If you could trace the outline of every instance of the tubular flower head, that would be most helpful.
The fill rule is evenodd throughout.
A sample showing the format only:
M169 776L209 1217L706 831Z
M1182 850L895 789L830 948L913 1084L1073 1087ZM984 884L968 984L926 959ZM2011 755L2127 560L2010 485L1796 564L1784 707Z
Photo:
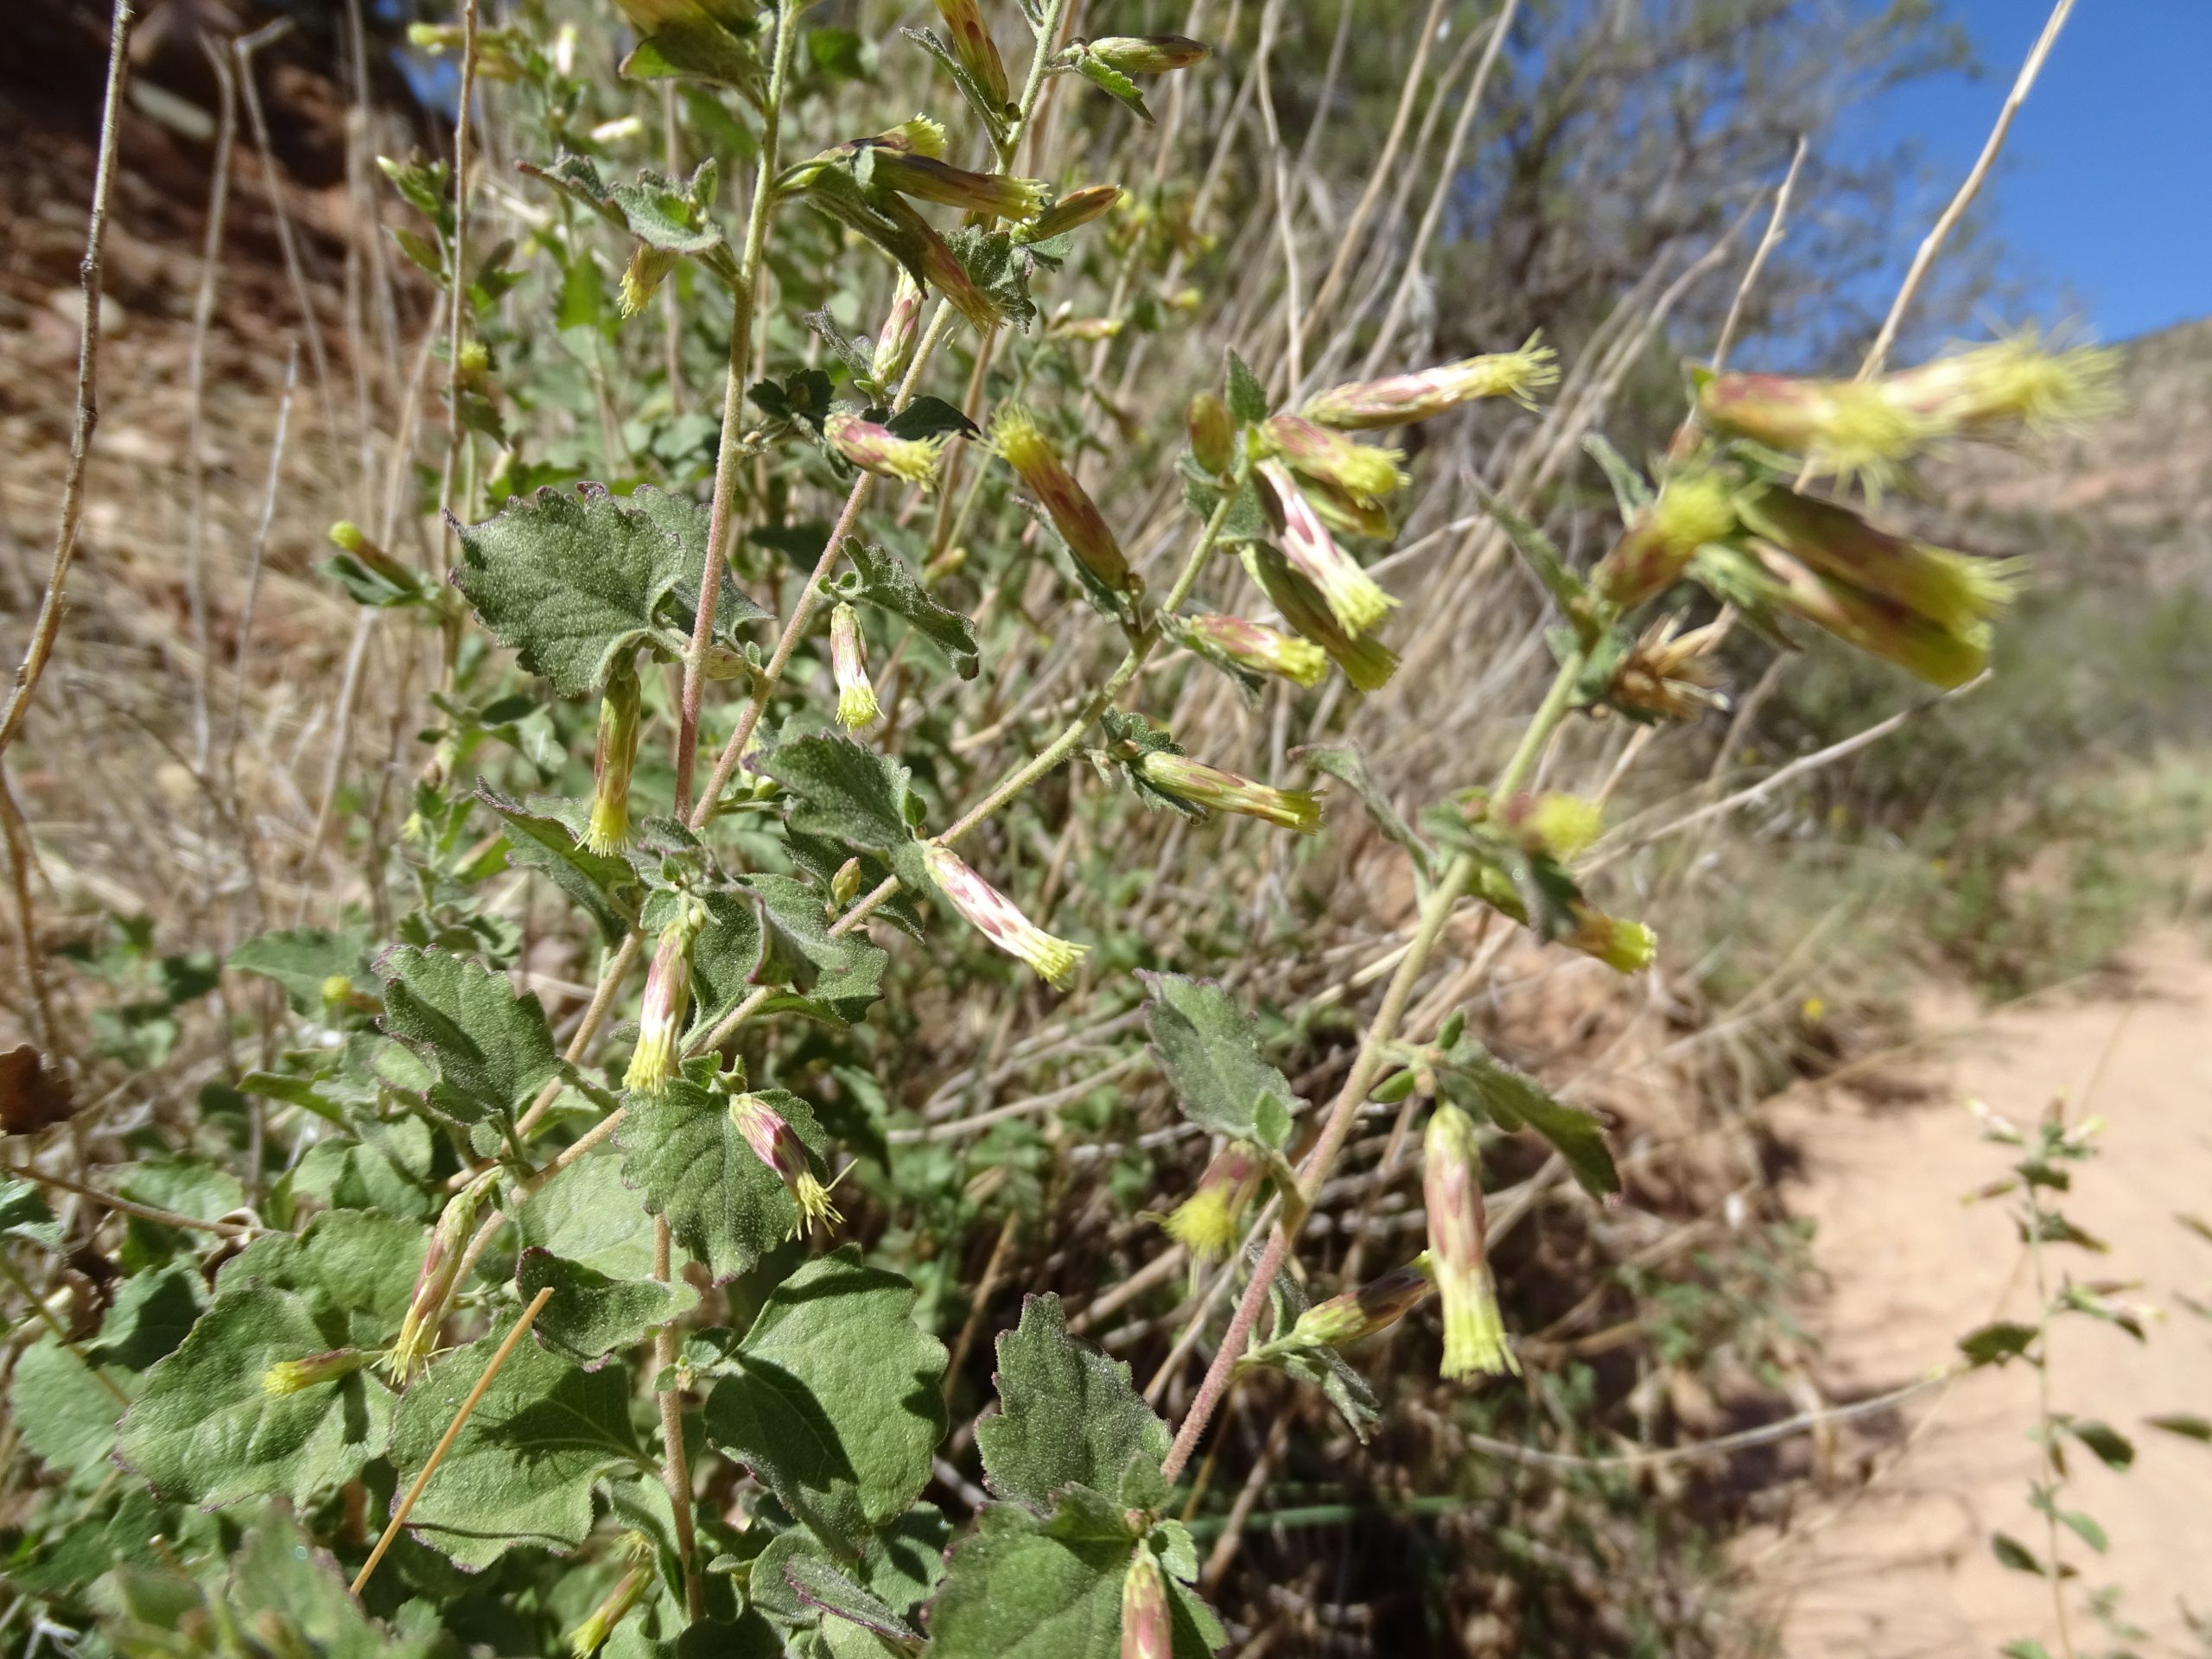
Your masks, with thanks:
M728 1109L731 1121L760 1160L782 1180L799 1209L792 1236L803 1236L817 1224L834 1225L842 1219L823 1183L814 1175L808 1150L785 1119L756 1096L747 1092L732 1097Z
M1332 429L1300 416L1281 415L1270 417L1262 426L1262 435L1274 449L1302 479L1318 480L1344 493L1359 505L1371 506L1404 486L1408 480L1399 463L1404 459L1402 451L1360 444Z
M1043 207L1046 188L1040 180L977 173L951 166L930 156L886 149L878 150L873 157L873 176L878 183L905 196L1009 219L1028 219Z
M622 319L628 320L642 311L675 265L679 256L676 251L640 244L633 249L620 279L618 308Z
M1539 795L1520 794L1510 798L1493 815L1532 849L1564 861L1578 855L1597 840L1603 830L1603 809L1597 803L1562 792L1546 792Z
M849 141L834 148L829 155L855 155L864 150L878 156L891 155L941 160L946 152L947 137L944 124L925 115L918 115L893 128L868 137Z
M1389 1328L1427 1299L1434 1285L1427 1253L1408 1264L1310 1307L1299 1319L1287 1339L1293 1345L1342 1347Z
M1358 430L1393 427L1430 418L1470 401L1504 396L1533 408L1533 393L1558 381L1554 352L1533 338L1517 352L1475 356L1433 368L1368 382L1346 384L1322 391L1308 401L1301 412L1308 420L1338 429Z
M1449 1380L1476 1373L1502 1374L1520 1370L1506 1341L1485 1251L1484 1205L1476 1127L1465 1112L1447 1103L1438 1107L1430 1120L1424 1141L1424 1196L1427 1214L1430 1268L1443 1305L1446 1344L1440 1374Z
M1123 192L1118 185L1101 184L1084 187L1060 197L1035 215L1026 235L1032 240L1043 240L1071 232L1102 217L1117 206Z
M1165 1230L1185 1246L1194 1261L1205 1262L1224 1258L1235 1246L1238 1223L1258 1191L1264 1171L1257 1149L1249 1141L1233 1141L1215 1155L1202 1175L1195 1191L1166 1217Z
M991 446L1006 461L1044 507L1071 552L1102 585L1111 590L1130 592L1135 582L1116 538L1088 493L1065 467L1053 446L1026 409L1015 404L1001 408L991 426Z
M1698 390L1696 409L1700 422L1716 433L1806 458L1817 471L1848 478L1864 474L1880 479L1942 434L1938 422L1889 399L1880 384L1801 378L1773 374L1729 374L1708 378Z
M691 968L689 948L704 920L704 912L689 902L662 930L641 1001L639 1036L624 1077L624 1088L632 1090L652 1090L662 1087L676 1075L681 1033L690 1007Z
M1065 989L1087 948L1046 934L940 841L928 839L921 844L928 872L953 908L1001 949L1026 963L1056 989Z
M652 1544L645 1534L631 1530L618 1540L617 1551L632 1564L608 1594L570 1634L568 1643L573 1659L590 1659L623 1618L636 1607L652 1585L653 1573Z
M1321 807L1318 798L1309 791L1276 789L1180 755L1158 750L1140 757L1136 767L1146 781L1164 792L1205 808L1249 816L1303 835L1317 834L1321 827Z
M1171 1659L1173 1649L1172 1623L1164 1575L1148 1544L1139 1541L1126 1570L1122 1590L1120 1659Z
M619 852L630 840L629 790L641 730L641 685L632 661L626 658L613 669L603 693L594 748L594 789L582 847L594 854L610 855Z
M856 732L874 722L881 713L867 671L863 641L853 606L842 601L833 609L830 631L833 676L838 689L837 718L849 731Z
M1719 641L1717 622L1675 638L1676 619L1669 617L1649 628L1617 668L1606 699L1624 710L1655 718L1681 721L1695 718L1707 709L1727 707L1718 672L1706 658Z
M922 287L902 265L898 271L895 290L889 310L874 343L870 371L871 378L880 385L888 386L903 374L917 339L925 296Z
M1346 635L1355 639L1370 631L1398 601L1375 582L1357 563L1340 550L1304 494L1280 461L1265 461L1257 468L1268 488L1263 493L1280 532L1284 559L1318 590L1332 615Z
M1008 80L1000 54L974 0L937 0L938 10L948 29L956 57L995 106L1003 109L1010 101Z
M874 206L913 250L920 279L936 289L977 329L988 329L1002 320L999 306L974 281L950 247L916 210L895 194L880 197Z
M1234 461L1235 425L1227 406L1217 393L1203 390L1193 396L1186 410L1186 429L1192 454L1200 467L1217 477L1227 474Z
M2039 351L2032 336L1994 343L1936 359L1916 368L1891 373L1878 384L1888 402L1965 437L2003 438L2017 430L2040 431L2101 415L2111 407L2117 354L2110 350L2081 347L2057 353Z
M1106 37L1085 42L1082 49L1087 57L1123 74L1156 74L1174 71L1194 65L1210 55L1211 48L1201 42L1174 35Z
M290 1395L322 1383L335 1381L361 1368L368 1363L371 1355L359 1349L348 1348L324 1351L296 1360L279 1362L264 1371L261 1382L265 1394L271 1395Z
M842 410L831 412L823 422L823 435L838 454L862 470L884 478L911 482L926 488L934 484L939 455L946 440L942 436L915 440L901 438L887 427Z
M1644 923L1616 918L1578 901L1573 906L1576 931L1563 937L1560 942L1599 960L1624 975L1640 972L1649 967L1656 954L1656 933Z
M483 1203L496 1186L497 1168L486 1170L450 1198L435 1224L401 1329L387 1355L386 1366L394 1385L404 1388L429 1357L457 1279L463 1254Z
M1294 631L1322 649L1358 690L1369 693L1388 683L1400 664L1398 657L1373 638L1355 639L1338 626L1327 609L1319 591L1274 550L1262 543L1248 543L1243 552L1247 569Z
M1946 690L1964 683L1987 666L1991 616L2010 601L2016 567L2008 562L1980 560L1882 531L1844 507L1771 487L1743 503L1744 520L1756 536L1751 561L1774 603L1876 656Z
M1594 569L1593 581L1602 598L1624 611L1671 587L1701 546L1726 540L1738 527L1733 491L1722 474L1700 467L1668 480L1656 500L1643 509Z
M353 557L360 565L404 592L417 586L417 575L369 537L355 523L342 520L333 524L327 535L330 543Z
M1187 630L1197 639L1245 668L1287 678L1302 686L1313 686L1326 674L1328 654L1317 645L1245 619L1211 613L1186 619Z

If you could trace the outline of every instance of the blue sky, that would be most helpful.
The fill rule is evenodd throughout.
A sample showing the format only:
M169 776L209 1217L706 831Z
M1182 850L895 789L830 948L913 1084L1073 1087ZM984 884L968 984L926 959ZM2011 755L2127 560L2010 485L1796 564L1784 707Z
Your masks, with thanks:
M2004 159L1975 210L2013 255L2007 270L2047 320L2080 321L2103 340L2115 340L2212 313L2212 0L2080 0L2009 137ZM1923 228L1969 168L2050 9L2042 0L1945 0L1946 10L1967 29L1983 67L1980 76L1947 75L1895 92L1848 117L1842 142L1875 132L1919 135L1930 168L1930 184L1910 235L1900 238L1900 269Z

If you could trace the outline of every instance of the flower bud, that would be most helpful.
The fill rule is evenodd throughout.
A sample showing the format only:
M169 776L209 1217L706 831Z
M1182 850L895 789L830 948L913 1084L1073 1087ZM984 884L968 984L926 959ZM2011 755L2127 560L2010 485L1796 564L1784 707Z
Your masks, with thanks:
M867 671L863 642L854 607L842 601L833 609L830 631L833 676L838 689L837 718L849 731L856 732L874 721L881 713Z
M1327 673L1328 656L1319 645L1245 619L1209 613L1184 620L1188 633L1240 665L1257 672L1277 675L1305 686L1315 685Z
M1644 923L1613 917L1578 901L1571 906L1576 925L1575 931L1561 938L1561 943L1597 959L1622 974L1638 973L1649 967L1656 954L1656 933Z
M615 1546L620 1555L632 1563L608 1594L570 1634L568 1645L574 1659L590 1659L622 1619L636 1607L652 1586L653 1576L653 1547L648 1536L635 1530L625 1533Z
M866 137L848 141L833 147L825 156L852 157L865 150L878 156L891 155L941 160L947 151L947 134L943 124L925 115L917 115L893 128Z
M996 174L982 174L955 167L928 156L881 149L872 157L873 178L881 186L906 196L984 214L1020 221L1034 216L1043 207L1046 188L1040 180Z
M1726 540L1738 527L1733 493L1723 474L1700 467L1668 480L1656 499L1643 510L1592 572L1593 583L1605 601L1621 609L1629 609L1674 584L1700 546Z
M1118 185L1101 184L1084 187L1062 196L1035 215L1026 232L1028 241L1042 240L1069 232L1091 222L1116 207L1123 193Z
M690 1007L690 946L704 920L703 910L688 900L661 932L641 1001L639 1036L624 1077L624 1087L633 1091L662 1088L677 1072L681 1033Z
M1121 1659L1172 1659L1173 1649L1172 1622L1164 1574L1147 1543L1139 1541L1125 1571L1121 1605Z
M955 57L995 107L1003 110L1010 102L1008 80L1000 54L974 0L937 0L938 9L950 33Z
M1372 506L1408 481L1399 465L1404 452L1360 444L1338 432L1297 416L1279 415L1270 417L1262 427L1263 436L1273 449L1302 480L1317 480L1338 490L1360 506Z
M749 1093L734 1096L728 1109L731 1121L760 1160L781 1179L798 1208L799 1217L791 1236L803 1236L817 1224L835 1224L842 1219L820 1180L814 1175L808 1150L786 1120L756 1096Z
M1236 1244L1237 1226L1261 1185L1265 1169L1257 1148L1250 1141L1232 1141L1212 1158L1192 1195L1177 1206L1165 1222L1166 1230L1183 1244L1195 1262L1205 1262L1224 1258Z
M626 321L643 310L677 263L679 255L673 251L640 244L632 250L620 279L618 302L619 314Z
M1054 988L1065 989L1087 948L1046 934L939 840L923 841L922 849L929 874L953 907L1001 949L1028 964Z
M404 1388L430 1356L456 1283L463 1254L483 1204L497 1185L497 1167L484 1171L448 1200L434 1229L401 1329L386 1357L386 1368L395 1385Z
M301 1359L280 1362L264 1371L261 1382L265 1394L271 1395L290 1395L322 1383L336 1381L365 1366L372 1357L365 1351L355 1348L344 1348L311 1355Z
M2083 347L2055 353L2038 351L2032 337L1993 343L1889 375L1877 384L1891 405L1934 422L1948 432L1976 438L2003 438L2019 429L2039 431L2101 414L2113 403L2111 382L2119 359L2113 351Z
M1701 423L1721 436L1747 440L1767 448L1805 457L1816 471L1848 478L1866 474L1879 478L1943 434L1937 420L1889 400L1879 384L1802 378L1779 375L1734 373L1711 378L1697 389L1696 412Z
M1371 630L1398 601L1372 580L1336 543L1287 471L1277 461L1265 461L1257 468L1265 485L1262 497L1281 536L1282 555L1289 565L1313 584L1345 636L1356 639Z
M1225 404L1218 395L1210 391L1201 391L1192 397L1186 411L1186 428L1193 457L1203 469L1216 476L1226 475L1234 461L1235 424Z
M1183 756L1156 750L1140 757L1135 765L1145 781L1164 792L1205 808L1249 816L1303 835L1317 834L1321 827L1321 809L1318 797L1308 791L1274 788Z
M1427 1215L1430 1268L1443 1306L1446 1344L1440 1374L1449 1380L1474 1373L1502 1374L1520 1370L1506 1341L1484 1247L1484 1215L1476 1125L1464 1110L1447 1103L1439 1105L1429 1121L1424 1141L1424 1196Z
M1300 1319L1288 1335L1287 1345L1343 1347L1390 1327L1423 1302L1434 1287L1426 1253L1413 1262L1312 1306Z
M823 420L823 435L831 447L854 465L877 476L913 483L926 488L934 484L939 455L946 440L941 435L918 440L902 439L887 427L844 410L834 410Z
M588 851L607 855L620 852L630 839L629 791L641 729L641 685L632 660L626 656L613 669L603 693L594 748L594 788L587 828L581 844Z
M355 523L342 520L332 524L327 535L330 543L355 559L361 565L394 587L405 590L417 587L416 574L370 537Z
M896 194L881 197L874 204L884 219L890 221L904 242L912 247L919 266L918 275L929 286L935 288L978 330L989 330L1003 319L997 303L974 282L949 245L918 213Z
M1745 522L1754 532L1821 575L1882 601L1946 633L1967 634L2009 601L2013 566L2003 562L1980 560L1884 531L1843 506L1778 487L1768 487L1745 498L1740 508Z
M861 871L858 856L848 858L835 872L830 880L830 896L835 909L841 911L850 904L858 893L861 879Z
M903 265L898 270L893 296L884 322L876 337L870 369L871 378L880 386L889 386L903 374L918 337L925 291Z
M1603 830L1603 809L1597 803L1562 792L1548 792L1539 795L1522 794L1513 797L1493 814L1498 821L1514 831L1529 849L1562 861L1573 859L1595 842Z
M1001 408L990 429L992 447L1008 463L1043 506L1071 552L1096 580L1109 589L1128 592L1139 586L1114 534L1088 493L1064 465L1053 446L1027 410L1015 404Z
M1274 549L1257 543L1246 545L1243 556L1248 570L1294 630L1321 648L1359 691L1373 691L1388 682L1399 666L1398 657L1373 638L1355 639L1339 626L1327 609L1319 591Z
M1209 46L1181 36L1160 35L1107 37L1084 42L1078 48L1084 55L1122 74L1156 74L1174 71L1197 64L1211 54Z
M1388 428L1427 419L1473 400L1506 396L1533 408L1533 392L1558 381L1554 353L1533 338L1520 351L1472 357L1424 371L1331 388L1310 398L1301 412L1308 420L1338 429L1355 430Z

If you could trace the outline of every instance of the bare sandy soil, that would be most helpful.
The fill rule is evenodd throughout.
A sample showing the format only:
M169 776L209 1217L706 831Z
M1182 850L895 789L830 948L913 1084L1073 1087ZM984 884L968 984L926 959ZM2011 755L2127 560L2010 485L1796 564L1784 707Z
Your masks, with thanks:
M2132 955L2124 990L2048 999L1976 1021L1965 1008L1929 1010L1930 1025L1965 1025L1960 1036L1900 1070L1903 1088L1827 1092L1783 1106L1777 1128L1804 1160L1786 1190L1794 1210L1818 1223L1815 1254L1829 1282L1803 1313L1824 1353L1815 1371L1831 1400L1859 1399L1910 1382L1952 1359L1957 1337L1998 1317L2033 1319L2035 1302L2025 1250L2003 1204L1961 1201L2004 1172L2007 1149L1984 1141L1967 1100L2024 1122L2063 1095L2069 1121L2101 1116L2101 1155L2077 1169L2064 1213L2111 1245L2108 1256L2056 1249L2045 1260L2083 1280L2139 1280L2126 1296L2166 1310L2145 1344L2087 1318L2063 1320L2054 1340L2053 1407L2109 1423L2137 1444L2135 1466L2120 1473L2071 1446L2074 1480L2063 1506L2088 1511L2110 1534L2106 1555L2064 1534L2071 1648L2079 1654L2212 1654L2212 1448L2146 1425L2155 1414L2212 1413L2212 1323L2187 1307L2212 1294L2212 1245L2177 1217L2212 1216L2212 965L2188 940L2169 935ZM2027 1365L1977 1371L1840 1432L1829 1490L1802 1503L1786 1532L1751 1538L1741 1559L1790 1659L1986 1654L2023 1637L2063 1653L2048 1584L1998 1563L1989 1539L2000 1529L2044 1552L2046 1521L2029 1506L2036 1385ZM2117 1586L2119 1616L2139 1632L2123 1640L2088 1611L2092 1592ZM2192 1633L2186 1610L2209 1622Z

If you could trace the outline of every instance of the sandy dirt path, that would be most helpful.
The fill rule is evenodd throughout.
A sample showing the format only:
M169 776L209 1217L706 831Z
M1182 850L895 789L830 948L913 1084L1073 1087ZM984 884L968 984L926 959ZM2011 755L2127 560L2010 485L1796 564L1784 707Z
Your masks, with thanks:
M2212 1217L2212 963L2184 939L2154 939L2128 959L2126 995L2050 999L1987 1017L1902 1070L1918 1097L1837 1087L1780 1108L1776 1127L1803 1160L1784 1191L1794 1211L1817 1223L1815 1255L1829 1281L1803 1311L1823 1350L1815 1371L1832 1399L1859 1398L1907 1382L1950 1359L1957 1337L1998 1317L2032 1319L2035 1304L2024 1249L2003 1205L1961 1199L2004 1172L2007 1149L1984 1141L1967 1100L2028 1122L2058 1093L2069 1099L2069 1118L2103 1117L2101 1155L2077 1169L2065 1214L2112 1245L2108 1257L2054 1249L2077 1278L2140 1280L2128 1296L2168 1310L2144 1344L2087 1318L2063 1320L2055 1338L2054 1407L2109 1422L2137 1444L2134 1468L2116 1473L2076 1446L2068 1507L2088 1511L2110 1534L2104 1557L2066 1535L2072 1649L2079 1654L2212 1654L2212 1448L2146 1426L2145 1417L2182 1412L2212 1417L2212 1324L2183 1304L2212 1300L2212 1245L2177 1217ZM1787 1533L1747 1540L1754 1600L1779 1630L1789 1659L1986 1655L2022 1637L2063 1654L2048 1586L1997 1563L1989 1536L2000 1529L2043 1552L2046 1522L2026 1501L2034 1461L2035 1381L2018 1363L1913 1397L1870 1433L1851 1427L1839 1440L1834 1484L1802 1503ZM2123 1642L2086 1611L2090 1591L2116 1585L2120 1613L2142 1633ZM1930 1023L1961 1022L1966 1009L1931 1010ZM2190 1630L2183 1602L2206 1622L2202 1636Z

